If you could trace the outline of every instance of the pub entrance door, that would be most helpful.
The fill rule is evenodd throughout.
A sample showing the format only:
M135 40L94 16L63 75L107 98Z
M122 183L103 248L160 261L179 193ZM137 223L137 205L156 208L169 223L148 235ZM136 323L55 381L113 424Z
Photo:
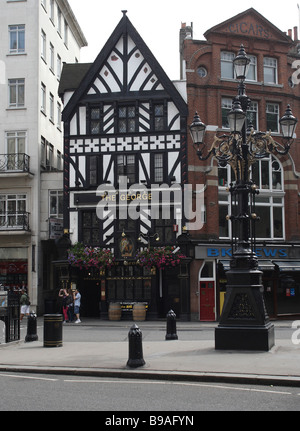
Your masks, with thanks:
M200 321L215 321L215 282L213 281L200 281Z

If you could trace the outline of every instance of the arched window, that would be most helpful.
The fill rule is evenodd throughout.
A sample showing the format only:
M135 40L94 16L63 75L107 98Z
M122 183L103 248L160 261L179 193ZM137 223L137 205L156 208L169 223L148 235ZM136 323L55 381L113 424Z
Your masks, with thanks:
M256 199L256 212L260 219L256 224L256 238L262 240L281 239L285 239L284 212L284 192L283 171L281 163L274 156L270 156L257 161L252 167L251 172L251 178L258 187L260 192ZM232 169L228 166L224 168L219 168L219 234L220 238L228 239L231 238L231 222L226 220L226 215L231 214L230 203L230 195L226 189L234 180Z

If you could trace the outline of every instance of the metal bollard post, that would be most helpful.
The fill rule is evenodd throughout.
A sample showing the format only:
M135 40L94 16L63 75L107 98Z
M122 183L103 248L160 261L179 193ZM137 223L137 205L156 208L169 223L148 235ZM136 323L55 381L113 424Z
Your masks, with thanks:
M176 330L176 315L173 310L170 310L167 315L167 331L165 339L168 340L178 340L178 338Z
M128 335L129 341L129 358L127 364L128 367L132 368L136 368L145 365L145 362L143 358L142 339L142 333L138 326L135 323L131 328Z
M29 342L36 341L38 340L37 329L37 317L35 313L33 312L31 312L28 318L27 323L27 334L25 338L25 342Z

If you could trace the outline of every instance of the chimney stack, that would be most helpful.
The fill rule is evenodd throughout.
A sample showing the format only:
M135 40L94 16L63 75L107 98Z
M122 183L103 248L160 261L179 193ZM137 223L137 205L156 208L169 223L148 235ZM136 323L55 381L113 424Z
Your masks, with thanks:
M298 41L298 28L296 25L294 28L294 41Z

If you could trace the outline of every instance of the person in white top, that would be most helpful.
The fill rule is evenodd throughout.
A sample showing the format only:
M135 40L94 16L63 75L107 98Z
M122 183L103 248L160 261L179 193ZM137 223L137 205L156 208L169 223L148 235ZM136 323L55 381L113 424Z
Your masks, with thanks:
M80 316L80 310L81 300L81 296L80 292L76 289L74 295L74 314L76 315L76 319L75 323L81 323Z

